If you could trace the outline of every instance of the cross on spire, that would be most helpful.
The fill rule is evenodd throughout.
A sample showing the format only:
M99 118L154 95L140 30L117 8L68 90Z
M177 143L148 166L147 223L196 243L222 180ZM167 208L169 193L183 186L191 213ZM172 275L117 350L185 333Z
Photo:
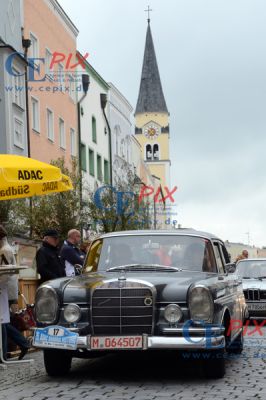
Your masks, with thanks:
M153 11L150 7L148 4L148 9L144 11L147 12L148 12L148 20L147 20L149 24L150 22L150 12Z

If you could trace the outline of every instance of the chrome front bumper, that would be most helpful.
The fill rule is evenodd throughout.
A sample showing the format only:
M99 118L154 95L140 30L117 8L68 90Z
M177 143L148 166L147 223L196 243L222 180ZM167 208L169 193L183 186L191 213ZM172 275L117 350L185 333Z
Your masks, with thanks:
M214 336L206 338L205 336L191 337L188 339L184 337L154 336L143 335L143 345L142 350L155 349L169 349L192 350L210 350L221 349L225 348L225 339L224 335ZM94 336L87 335L89 336L79 336L77 344L77 349L84 349L91 350L90 346L91 338ZM115 351L119 349L109 349L112 351Z
M162 328L161 335L153 336L145 334L142 335L142 345L136 349L128 347L126 348L120 347L111 348L113 347L105 348L91 348L91 340L94 338L98 338L101 336L87 335L78 335L79 328L63 328L78 334L75 350L81 349L94 352L124 350L141 350L158 349L201 350L212 350L225 348L225 344L224 327L210 326L208 330L198 326L194 326L185 331L180 327L172 327L174 328L166 327ZM48 346L47 343L41 344L34 344L35 347L42 348L59 348L52 339ZM118 335L112 335L109 337L121 337ZM108 338L108 335L104 336ZM125 337L131 337L129 335Z

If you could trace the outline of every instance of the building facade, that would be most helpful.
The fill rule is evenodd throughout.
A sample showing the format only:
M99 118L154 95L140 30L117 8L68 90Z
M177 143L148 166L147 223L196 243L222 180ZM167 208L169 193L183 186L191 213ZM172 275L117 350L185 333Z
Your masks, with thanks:
M110 134L108 124L104 114L107 112L107 100L109 85L92 66L91 64L86 61L86 72L89 76L89 88L85 97L81 101L82 92L79 92L80 110L80 159L83 178L84 183L83 188L88 188L92 191L96 190L101 185L110 183Z
M67 166L71 165L71 157L78 155L77 138L77 85L75 81L76 61L76 41L78 33L77 29L56 0L23 0L24 11L23 32L24 38L30 39L31 45L28 52L29 64L29 88L28 93L30 136L30 147L29 152L31 157L46 162L64 157Z
M112 142L112 159L113 181L114 186L119 181L123 182L127 180L127 170L132 170L132 140L131 142L132 134L132 116L133 108L127 100L117 88L111 83L109 83L108 102L108 117L111 130Z
M0 153L9 153L21 155L28 155L27 119L26 106L25 75L26 69L26 61L24 57L23 52L21 29L23 9L21 1L13 0L6 2L2 2L0 9Z

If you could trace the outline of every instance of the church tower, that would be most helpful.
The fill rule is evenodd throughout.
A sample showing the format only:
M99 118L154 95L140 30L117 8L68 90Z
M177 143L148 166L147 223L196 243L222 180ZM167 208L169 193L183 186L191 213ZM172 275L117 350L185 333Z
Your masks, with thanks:
M140 86L137 104L135 112L135 134L137 139L141 145L145 163L147 164L152 174L159 178L162 189L166 186L170 187L170 170L169 147L169 114L163 92L152 36L150 24L150 20L148 17L148 23L143 63Z

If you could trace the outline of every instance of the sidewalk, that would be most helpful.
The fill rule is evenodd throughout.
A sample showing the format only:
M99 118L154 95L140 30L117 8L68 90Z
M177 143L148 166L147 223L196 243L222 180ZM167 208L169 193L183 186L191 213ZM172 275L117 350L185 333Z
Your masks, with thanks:
M1 393L3 390L12 388L12 393L15 393L17 387L19 387L22 382L24 383L38 376L46 375L43 363L43 358L42 351L34 351L27 354L24 359L32 359L35 361L32 363L27 363L10 365L4 370L0 369L0 389L1 387L0 395L0 399L6 398L6 394L2 397ZM9 360L16 360L13 358Z

